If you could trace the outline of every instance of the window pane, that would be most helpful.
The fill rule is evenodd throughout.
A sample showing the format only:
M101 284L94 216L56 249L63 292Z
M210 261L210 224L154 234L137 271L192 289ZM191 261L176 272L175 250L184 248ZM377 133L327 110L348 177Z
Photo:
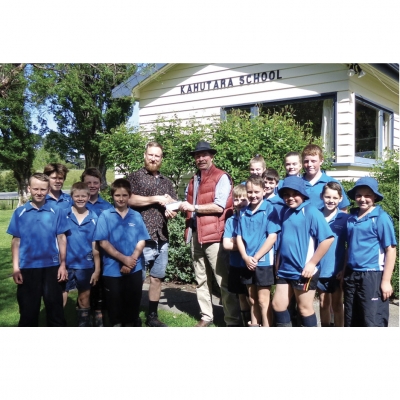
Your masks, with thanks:
M356 110L355 133L355 155L359 157L370 158L375 159L377 155L378 131L377 127L378 111L373 108L360 103L356 101Z

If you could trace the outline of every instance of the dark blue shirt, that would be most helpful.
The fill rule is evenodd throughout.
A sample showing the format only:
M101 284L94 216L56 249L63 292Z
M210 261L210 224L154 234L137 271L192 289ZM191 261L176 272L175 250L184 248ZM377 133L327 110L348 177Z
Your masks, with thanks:
M95 203L91 203L90 201L87 202L86 207L88 209L96 213L98 217L104 211L111 208L114 208L112 204L111 204L100 196L99 194L96 202Z
M61 191L61 193L58 199L57 200L49 195L48 193L46 196L46 202L48 202L49 203L51 207L56 208L64 209L69 208L71 207L73 203L72 199L70 195L66 193Z

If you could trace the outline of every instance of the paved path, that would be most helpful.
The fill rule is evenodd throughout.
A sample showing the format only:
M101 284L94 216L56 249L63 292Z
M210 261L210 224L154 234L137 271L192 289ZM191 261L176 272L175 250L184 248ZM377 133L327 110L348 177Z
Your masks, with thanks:
M186 290L185 284L178 288L173 288L166 286L163 287L162 296L159 305L160 309L171 311L175 313L186 313L195 318L198 319L200 318L199 310L196 295L192 290ZM220 300L217 296L213 296L214 321L219 326L224 326L224 316L222 306ZM398 300L397 305L393 304L389 305L390 310L389 327L399 327L399 311ZM148 292L149 284L144 282L143 291L142 304L147 304L148 300ZM318 311L319 307L318 301L314 301L314 306L319 324L320 324Z

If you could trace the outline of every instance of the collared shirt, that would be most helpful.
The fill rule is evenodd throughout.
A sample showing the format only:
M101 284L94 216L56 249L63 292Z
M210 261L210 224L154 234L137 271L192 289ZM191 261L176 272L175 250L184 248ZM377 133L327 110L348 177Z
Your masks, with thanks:
M263 199L262 202L257 211L253 213L249 205L242 214L239 220L237 232L237 236L241 236L245 247L246 253L250 256L254 256L256 252L260 249L267 239L268 236L273 233L278 233L280 229L277 212L271 204L271 203ZM258 266L260 267L270 266L274 265L275 255L274 246L272 246L271 250L258 260ZM246 266L243 260L242 261L242 266Z
M145 197L170 195L175 200L177 200L177 196L172 181L161 174L154 175L143 167L140 169L130 174L127 179L128 179L131 185L132 193L136 195ZM135 206L134 209L141 214L147 229L152 240L159 241L168 241L169 236L167 226L167 219L165 215L165 207L158 204L151 204L151 205L140 207Z
M225 228L223 238L236 238L237 236L237 230L238 222L240 217L235 211L235 214L226 220ZM242 259L239 251L237 250L231 250L230 252L229 250L229 255L230 265L234 267L241 267L242 261Z
M11 235L20 238L19 257L19 264L20 269L29 268L40 268L60 265L59 256L59 252L57 240L57 235L64 233L68 230L67 220L63 216L60 209L53 208L48 201L39 209L33 207L30 202L14 210L7 232Z
M347 234L347 221L350 215L338 210L336 214L328 223L333 233L334 241L320 262L321 269L320 278L329 278L338 274L343 268L343 266L346 248ZM320 211L323 213L323 207Z
M92 268L94 265L92 249L93 238L98 218L94 212L89 210L88 214L80 224L78 223L77 219L71 208L71 209L63 210L64 215L67 220L69 229L66 234L67 240L67 249L66 264L67 268L80 269L85 269Z
M86 207L88 209L96 213L98 217L103 211L105 211L107 209L113 208L113 205L109 203L109 202L105 200L99 195L95 203L91 203L90 201L87 202Z
M129 208L128 213L122 218L115 208L105 210L99 217L94 236L95 241L107 240L117 251L127 256L132 255L139 241L151 239L150 238L142 218L139 213ZM102 252L103 266L103 275L113 277L122 277L120 270L123 265L116 259L112 257L104 251ZM137 262L136 266L132 269L130 274L141 270L144 266L143 252Z
M69 208L71 207L73 203L72 199L70 195L62 191L58 199L56 199L52 197L48 194L46 196L46 202L47 202L53 207L64 209Z
M289 279L299 279L306 264L312 257L321 242L333 236L333 233L321 212L312 205L308 199L295 209L290 208L282 209L282 224L280 252L280 265L278 271L278 277ZM317 268L320 268L318 263Z
M339 181L329 176L323 171L320 177L317 182L313 185L305 179L305 173L302 177L306 186L306 190L310 198L310 202L319 209L324 207L324 203L320 196L324 187L326 183L330 182L334 182L339 183L342 189L343 199L339 204L337 208L342 209L349 206L350 203L342 186Z
M374 210L363 216L362 218L358 219L359 208L352 209L349 217L347 221L348 258L347 264L353 271L383 271L385 260L385 249L389 246L396 246L397 244L393 223L390 216L377 205Z

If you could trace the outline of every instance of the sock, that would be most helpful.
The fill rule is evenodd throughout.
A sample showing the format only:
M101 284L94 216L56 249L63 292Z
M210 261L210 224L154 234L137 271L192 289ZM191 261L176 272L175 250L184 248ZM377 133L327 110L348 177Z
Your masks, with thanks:
M149 301L149 306L148 313L149 315L153 313L157 314L157 312L159 301Z
M291 320L290 314L288 310L284 310L286 311L280 312L274 311L275 321L278 324L288 324L292 321Z
M316 315L315 313L311 315L306 317L302 316L301 317L302 326L305 327L317 327L317 320Z

